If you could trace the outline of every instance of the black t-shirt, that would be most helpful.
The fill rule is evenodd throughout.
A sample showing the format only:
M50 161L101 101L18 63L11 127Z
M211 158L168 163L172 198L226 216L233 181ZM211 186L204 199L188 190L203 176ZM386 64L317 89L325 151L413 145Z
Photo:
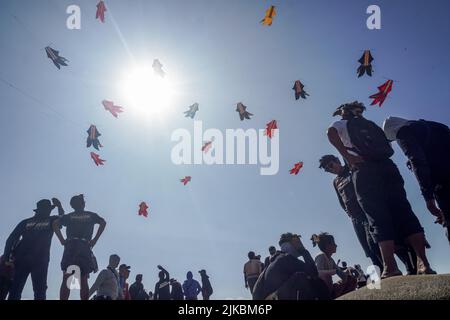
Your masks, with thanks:
M12 249L13 250L15 259L19 260L24 259L28 261L38 260L39 261L49 261L51 243L53 232L52 224L59 216L54 216L42 217L36 216L31 218L26 219L19 223L10 236L7 241L5 249L5 254L9 255Z
M79 239L83 239L89 241L92 239L95 224L99 224L105 221L97 214L89 211L85 211L82 213L77 213L73 212L65 215L60 218L60 224L66 227L66 234L68 239L78 238Z
M155 300L170 300L171 297L170 292L170 288L169 281L165 280L161 281L158 281L155 286L155 292L154 294L157 299Z

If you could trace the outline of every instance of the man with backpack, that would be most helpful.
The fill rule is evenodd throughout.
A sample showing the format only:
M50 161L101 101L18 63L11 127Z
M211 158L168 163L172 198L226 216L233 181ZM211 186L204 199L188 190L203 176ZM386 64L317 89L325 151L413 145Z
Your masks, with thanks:
M450 218L450 132L449 126L436 122L423 120L413 121L397 117L388 117L383 124L383 129L389 141L396 141L408 159L408 163L411 169L414 173L417 179L427 207L431 214L437 218L436 223L442 224L446 230L446 236L450 242L449 226Z
M373 122L366 119L361 115L365 109L364 105L357 101L341 105L332 116L340 115L342 120L337 121L329 128L327 133L329 141L339 152L351 167L353 181L359 204L366 214L373 232L374 237L379 246L382 256L384 269L381 277L386 278L402 274L398 267L394 257L395 245L394 239L406 240L413 248L417 256L417 274L435 274L430 266L425 253L426 242L423 229L412 209L407 199L403 180L397 167L390 158L394 152L382 129Z

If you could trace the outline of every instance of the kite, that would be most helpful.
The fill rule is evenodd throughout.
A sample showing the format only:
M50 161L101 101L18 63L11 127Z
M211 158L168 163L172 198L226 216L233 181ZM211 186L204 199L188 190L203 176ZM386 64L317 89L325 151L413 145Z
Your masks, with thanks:
M365 50L363 55L358 61L361 65L359 66L357 70L358 78L364 75L364 73L367 73L368 76L372 76L373 71L371 63L374 60L371 54L370 50Z
M100 20L103 24L105 20L105 12L107 11L106 7L104 3L104 1L99 1L98 5L97 3L96 19L100 19Z
M47 57L51 59L55 66L59 69L61 68L61 64L63 66L68 66L67 64L68 60L66 58L59 56L59 51L56 50L48 46L45 48L46 54L47 52Z
M123 108L119 106L115 106L113 102L112 101L104 100L103 99L102 103L105 109L106 110L110 112L115 118L118 118L118 113L122 113L123 112Z
M98 131L95 125L91 125L87 131L88 135L87 142L87 148L88 148L92 145L95 149L99 150L99 147L103 147L99 141L98 137L102 135L98 132Z
M265 17L260 22L264 24L262 25L266 25L270 26L272 25L272 21L274 17L276 14L275 6L270 6L270 8L265 11Z
M303 167L303 162L298 162L298 164L297 162L291 170L290 169L290 174L292 174L297 175L302 167Z
M274 133L274 130L279 128L277 126L277 121L275 120L273 120L266 124L266 128L264 134L265 135L269 137L271 139Z
M148 214L147 209L149 208L147 204L145 202L141 202L139 206L138 216L139 214L139 216L143 216L147 218L148 216Z
M197 103L192 104L194 105L189 106L189 110L188 110L184 112L185 116L186 117L190 117L192 120L195 117L196 113L199 109L199 104Z
M154 59L152 66L153 69L155 73L162 77L166 76L165 75L165 73L162 69L162 65L163 66L158 59Z
M191 176L186 176L186 177L180 180L180 182L181 182L185 185L189 182L191 181Z
M295 97L296 101L297 99L298 101L301 96L304 100L305 99L307 98L305 97L310 95L305 91L303 90L304 86L299 80L296 80L292 89L295 91Z
M99 155L93 152L90 153L92 160L93 158L94 163L98 166L100 165L104 165L104 163L106 160L101 159Z
M385 82L385 83L378 87L379 92L370 96L371 99L374 99L371 105L374 105L379 104L379 107L381 107L390 91L392 90L393 82L393 80L389 80Z
M203 146L202 148L202 152L203 152L207 153L211 148L212 147L212 143L214 140L212 139L211 141L207 141Z
M236 110L239 114L241 122L242 121L245 119L249 119L250 121L250 116L252 116L254 115L246 111L246 108L248 107L244 106L240 101L237 105L237 108Z

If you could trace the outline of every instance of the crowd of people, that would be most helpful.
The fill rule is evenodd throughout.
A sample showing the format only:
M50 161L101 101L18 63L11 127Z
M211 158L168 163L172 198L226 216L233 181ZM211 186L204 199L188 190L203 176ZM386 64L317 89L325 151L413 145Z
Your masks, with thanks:
M449 242L450 198L450 130L445 124L423 120L408 120L396 117L389 117L383 122L383 129L363 116L366 107L361 103L356 101L339 106L333 115L341 117L328 128L327 135L330 142L343 158L343 162L335 155L323 155L319 161L319 168L335 176L333 183L340 205L351 220L357 238L365 254L379 270L381 279L402 275L395 259L396 255L405 266L408 275L437 274L431 267L426 254L426 248L430 248L423 229L407 198L402 177L396 165L391 159L394 152L390 143L396 141L407 158L407 166L415 174L428 210L444 228ZM84 195L76 195L69 201L74 211L66 215L59 199L41 200L37 203L34 216L20 222L7 239L3 256L0 261L0 299L19 300L29 275L31 276L35 300L46 300L47 280L51 241L54 233L65 248L61 262L62 277L60 300L68 300L70 295L68 281L74 274L74 265L79 271L80 299L85 300L91 298L99 300L196 300L200 292L205 301L214 293L206 270L200 270L201 284L193 278L193 273L189 271L183 284L172 278L166 269L159 265L159 280L156 284L153 292L147 292L142 283L143 275L139 273L131 287L127 282L131 267L121 263L118 254L111 254L108 266L100 272L92 286L88 286L89 275L99 269L92 250L105 229L106 221L97 214L85 210ZM333 299L365 285L367 278L359 264L349 267L344 261L341 266L332 257L336 252L337 246L334 237L327 233L313 234L311 238L313 246L317 246L321 252L313 259L297 234L283 233L279 240L279 251L273 245L269 249L269 256L262 262L261 257L250 250L244 269L244 282L254 299ZM51 210L58 208L58 216L51 216ZM340 279L336 282L332 281L335 275ZM66 236L61 232L64 227Z
M194 279L191 271L187 272L186 279L182 285L175 279L170 277L169 272L161 266L157 266L159 270L159 280L156 284L153 292L145 290L142 282L143 274L136 275L135 282L129 286L128 281L131 267L125 264L120 265L120 258L116 253L110 256L108 266L99 273L93 285L89 288L88 279L90 274L98 271L97 261L93 252L93 248L101 236L106 226L105 220L97 214L85 210L85 201L83 195L76 195L70 199L70 204L74 211L68 214L64 214L64 210L59 200L53 197L52 201L44 199L37 202L34 216L19 223L7 239L4 252L0 259L0 300L20 300L28 277L31 276L34 295L34 300L45 300L47 289L47 275L50 258L50 251L53 234L55 234L64 247L63 257L61 261L62 279L60 290L60 300L69 300L71 289L70 283L75 280L79 286L81 300L141 300L197 300L200 292L204 300L208 300L213 292L209 277L204 269L200 270L201 284ZM58 215L52 217L51 213L54 208L58 208ZM94 237L94 227L98 225L97 230ZM61 231L64 226L66 238Z

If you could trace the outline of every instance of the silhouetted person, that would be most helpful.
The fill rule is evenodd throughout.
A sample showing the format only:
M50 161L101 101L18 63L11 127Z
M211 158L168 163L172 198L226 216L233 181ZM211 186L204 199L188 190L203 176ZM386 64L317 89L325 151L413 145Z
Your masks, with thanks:
M96 280L92 286L89 291L89 297L93 295L96 292L95 300L116 300L122 298L122 293L120 289L119 282L119 276L117 270L116 270L120 262L120 258L117 254L110 255L108 267L100 272Z
M155 285L154 296L154 300L169 300L171 299L170 288L170 276L168 271L161 266L159 264L157 267L160 271L158 274L159 280Z
M184 296L182 286L176 279L172 279L170 280L171 290L171 300L184 300Z
M119 283L122 293L122 299L125 300L131 300L131 298L129 290L129 285L127 281L129 277L130 273L130 269L131 267L125 264L121 264L119 267Z
M253 292L253 288L259 276L262 271L261 263L260 262L256 257L255 253L251 250L248 254L248 256L249 260L244 264L244 270L243 268L244 275L244 279L245 287L249 288L251 295Z
M206 273L206 270L203 269L199 271L201 277L202 289L202 294L203 300L209 300L209 299L213 292L213 289L210 282L209 277Z
M129 291L131 299L132 300L148 300L148 295L145 290L142 282L143 278L143 274L138 274L135 279L135 282L130 286Z
M152 291L149 291L148 294L148 300L154 300L154 296Z
M183 286L183 291L185 296L185 300L198 300L197 296L201 291L201 287L199 283L199 282L194 279L193 280L193 275L191 271L187 271L187 279L184 281Z
M53 197L53 206L50 200L45 199L41 200L37 203L34 216L24 220L18 224L7 240L3 256L6 262L12 261L14 265L14 277L9 294L9 300L20 300L22 292L28 277L31 273L35 301L36 300L46 300L48 263L49 265L51 241L54 233L52 226L53 222L59 218L56 216L50 216L52 210L57 206L60 215L64 213L60 201Z
M71 198L70 204L74 211L61 217L53 223L53 228L64 249L63 257L61 263L61 268L63 272L63 278L60 290L60 300L68 300L70 295L70 290L67 281L72 274L67 271L69 267L77 266L80 270L80 296L81 300L87 300L89 295L88 279L90 272L96 272L98 268L95 257L93 254L92 249L95 245L106 227L106 221L96 213L85 211L85 201L83 195L81 194ZM62 236L61 226L66 227L66 239ZM96 234L93 238L94 227L97 223L99 227Z
M0 258L0 301L2 300L6 300L6 299L11 287L13 279L14 268L12 262L7 262L2 255Z
M270 246L269 249L269 256L265 258L264 267L267 268L267 267L270 263L271 261L275 256L275 255L277 252L276 248L274 246Z

